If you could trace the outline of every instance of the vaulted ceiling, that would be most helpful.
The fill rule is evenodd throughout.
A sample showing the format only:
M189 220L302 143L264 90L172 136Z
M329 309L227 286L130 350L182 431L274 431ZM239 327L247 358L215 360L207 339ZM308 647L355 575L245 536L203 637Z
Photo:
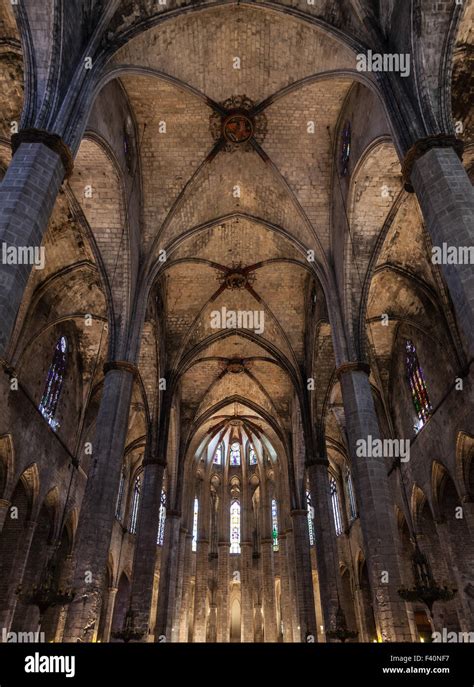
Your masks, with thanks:
M157 407L158 377L172 379L185 443L195 448L220 425L236 417L269 436L273 446L287 447L297 399L305 398L307 377L315 373L317 386L312 401L315 422L321 422L329 404L336 412L327 416L328 433L335 442L342 440L336 411L341 402L337 390L330 397L335 361L325 300L333 297L346 317L347 333L355 336L367 313L374 323L381 312L392 308L394 320L387 330L370 325L374 351L388 362L397 319L420 307L419 292L438 289L427 256L426 238L415 200L403 197L399 163L388 122L370 76L355 74L356 47L370 37L370 23L363 19L374 12L386 34L398 11L391 0L381 3L320 1L299 11L291 2L278 3L279 11L260 3L210 3L204 12L190 12L189 3L175 3L161 24L151 18L163 11L156 1L121 2L109 25L110 53L65 197L61 197L45 240L49 256L48 271L32 275L27 293L49 301L43 310L58 317L91 311L103 322L107 311L119 330L134 313L140 295L150 300L138 364L150 413ZM339 180L340 134L347 116L353 120L352 180ZM212 317L223 310L259 314L265 327L215 328ZM9 110L1 131L6 140L8 119L21 109L22 84L7 61L1 71L7 81ZM232 143L222 129L227 114L247 114L254 135L242 143ZM10 11L1 11L0 26L18 53L18 39ZM82 329L84 351L98 350L100 335ZM53 305L60 292L71 301L56 313ZM348 248L347 223L351 226L352 246ZM9 159L5 147L0 151L5 165ZM89 184L94 191L89 197L84 190Z

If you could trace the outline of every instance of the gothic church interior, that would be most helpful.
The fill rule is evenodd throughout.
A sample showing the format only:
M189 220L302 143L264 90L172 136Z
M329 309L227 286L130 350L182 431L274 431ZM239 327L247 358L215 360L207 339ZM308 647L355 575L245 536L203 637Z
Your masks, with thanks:
M474 398L472 360L474 348L474 244L473 3L426 0L241 0L0 0L0 626L8 632L42 632L47 642L177 642L258 643L432 641L433 632L474 632ZM403 57L408 73L396 68Z

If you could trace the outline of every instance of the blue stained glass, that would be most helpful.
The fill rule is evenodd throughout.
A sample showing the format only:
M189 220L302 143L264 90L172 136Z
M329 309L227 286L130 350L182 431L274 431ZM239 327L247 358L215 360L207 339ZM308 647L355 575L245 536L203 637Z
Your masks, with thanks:
M42 399L39 406L39 410L52 428L56 430L59 426L59 422L55 417L62 388L67 364L67 354L68 346L66 337L61 336L56 345L53 360L50 366Z
M333 513L336 535L338 536L343 533L342 519L337 484L335 478L331 476L330 479L330 490Z
M253 447L254 446L251 446L249 452L249 464L252 465L256 465L257 463L257 455Z
M198 523L198 516L199 504L196 496L194 500L193 511L193 519L192 542L192 550L194 553L197 549L197 545Z
M240 466L241 462L241 458L240 445L238 442L233 442L230 448L230 465L233 466Z
M230 553L240 553L241 550L240 545L240 530L241 526L240 519L240 504L238 501L234 501L231 505L230 510Z
M120 521L122 517L122 512L123 500L125 488L125 472L126 471L122 470L120 480L118 493L116 505L116 510L115 517Z
M411 340L407 340L405 345L406 351L406 362L407 374L412 396L413 404L418 418L415 427L415 431L419 431L426 422L432 413L432 408L422 370L418 358L415 346Z
M162 489L160 501L159 516L158 532L157 537L157 544L163 547L165 530L166 514L166 493L164 489Z
M309 491L306 491L307 512L308 526L310 546L314 546L315 542L314 517L314 510L311 501L311 496Z
M135 480L132 501L132 505L130 519L130 533L135 535L137 527L139 505L141 488L141 477L142 476L138 475Z
M273 548L274 552L279 550L278 534L278 511L276 499L272 499L272 530Z
M213 463L217 465L221 465L222 463L222 456L223 450L222 443L220 443L217 447L213 460Z
M346 471L346 483L349 500L350 516L353 521L357 516L357 510L354 491L352 477L351 473L348 468Z
M349 172L349 164L351 149L351 125L349 121L347 121L342 132L341 149L341 176L347 176Z

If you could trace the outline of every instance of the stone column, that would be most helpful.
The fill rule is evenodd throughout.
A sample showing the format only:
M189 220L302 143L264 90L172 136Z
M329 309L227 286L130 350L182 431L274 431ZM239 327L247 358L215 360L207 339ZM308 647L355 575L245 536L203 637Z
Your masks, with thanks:
M252 564L253 544L252 540L253 522L253 511L251 490L245 487L242 494L241 527L240 581L241 611L241 642L254 642L253 602L253 587Z
M181 515L179 511L168 510L166 519L164 544L162 550L156 624L155 629L155 641L162 642L164 637L167 642L171 641L174 620L176 589L176 580L178 560L179 542Z
M292 510L291 514L293 526L293 531L296 566L296 578L297 586L296 590L299 614L300 636L300 641L306 642L308 635L312 635L316 642L317 630L310 553L309 536L307 524L307 510Z
M227 489L223 487L220 493L220 499L218 513L218 531L219 535L218 546L217 579L217 641L223 643L228 643L230 640L230 622L229 603L230 581L230 495Z
M358 626L358 630L359 634L357 640L357 641L362 642L369 642L370 638L367 629L364 607L363 591L358 583L355 588L355 608Z
M0 187L0 256L3 249L17 253L18 248L23 247L38 252L61 185L66 173L72 172L72 157L70 151L57 135L31 130L21 132L13 137L13 145L16 150ZM15 264L4 264L3 255L0 262L0 357L5 354L32 265L30 258L27 265L20 255Z
M471 623L472 621L470 608L465 595L464 589L469 580L463 578L463 575L457 563L457 557L452 547L450 533L446 522L436 520L435 525L441 547L450 577L448 584L458 589L458 591L454 599L457 607L461 630L465 632L472 631ZM442 580L437 580L437 584L442 584Z
M194 589L194 619L193 624L194 628L193 637L194 642L206 642L206 603L209 586L209 544L210 522L210 494L205 482L200 481L197 490L197 496L199 505L198 516L196 551L195 586Z
M464 247L468 248L474 245L474 189L459 157L462 144L451 136L441 135L428 137L416 142L407 154L403 167L405 180L411 183L415 191L434 247ZM470 358L474 356L474 264L465 257L464 264L454 263L449 265L445 259L440 266L447 283L460 327L466 337Z
M17 587L22 583L25 570L32 542L36 527L36 521L27 521L24 528L23 535L19 543L15 556L11 563L10 574L9 580L6 587L6 594L0 609L0 628L4 628L6 632L9 632L14 615L18 598L16 592Z
M253 604L252 575L252 543L249 541L241 542L241 636L241 642L254 642Z
M209 617L207 627L206 641L214 644L217 640L217 606L214 602L210 604Z
M293 603L291 595L289 574L288 567L289 563L288 558L288 548L287 535L284 531L279 534L279 545L281 591L281 609L283 629L283 638L284 642L292 643L293 639L292 615L291 611Z
M255 636L255 642L259 643L263 642L264 638L264 633L263 624L264 626L262 605L258 600L255 604L255 628L254 632Z
M381 436L369 379L369 367L362 363L350 362L340 366L337 371L341 386L346 424L346 429L352 463L352 467L360 508L360 518L374 610L379 631L383 641L410 641L411 638L405 605L397 592L401 585L401 580L395 543L397 534L394 519L393 502L390 496L387 473L391 462L381 457L373 457L371 451L361 451L359 441L364 441L366 447L369 441L380 439Z
M275 576L273 554L273 539L268 537L261 540L262 581L263 597L264 629L264 642L276 642L278 638L276 615L275 582Z
M262 601L264 621L264 642L278 642L278 634L276 612L275 573L273 547L273 529L271 505L271 496L268 489L268 485L262 486L260 508L260 518L259 516L261 538L260 539L260 557L262 577L261 581L262 585Z
M145 460L144 467L143 483L139 506L139 514L133 562L131 597L130 605L134 613L134 624L136 629L143 632L142 641L146 641L150 627L150 619L154 582L160 502L165 465L162 461Z
M55 629L54 642L61 642L62 640L68 609L67 605L56 607L56 616L57 620ZM73 563L73 558L72 554L69 554L65 557L60 576L60 586L64 587L68 587L71 579Z
M461 501L463 513L463 517L464 517L472 539L474 542L474 503L470 499L469 495L463 495Z
M106 614L104 624L103 636L102 641L105 642L109 642L110 640L113 616L115 604L115 600L118 589L117 587L109 587L108 592L107 604L106 609Z
M81 508L74 556L75 562L74 586L77 595L69 608L63 642L93 641L95 626L100 614L102 592L104 588L110 540L115 516L115 508L120 479L134 376L136 369L132 364L124 362L107 363L104 367L105 376L102 397L96 423L96 428L86 488Z
M177 569L176 590L175 607L174 622L172 630L172 642L180 641L180 633L181 613L183 594L184 571L186 554L187 529L181 526L179 536L179 541L178 564Z
M179 642L187 642L189 630L188 624L189 616L188 609L191 597L190 593L191 589L192 565L192 533L187 533L185 539L184 565L183 576L181 602L179 612Z
M297 601L296 566L296 560L295 555L293 530L287 530L287 537L288 569L288 573L290 588L290 593L292 601L291 611L293 638L293 642L300 642L300 627L299 613Z
M2 532L3 528L9 509L11 505L11 502L5 499L0 499L0 533Z
M206 537L198 538L197 544L196 561L195 594L194 601L194 642L206 642L206 603L208 591L208 585L209 563L208 557L209 553L209 541Z
M314 509L314 527L317 550L317 565L323 620L324 631L331 628L335 621L335 616L338 605L338 596L337 581L339 574L337 567L338 558L334 530L331 502L327 459L318 459L308 464L307 470L311 495L311 504Z
M218 638L218 642L223 642L225 643L230 641L229 612L228 603L229 605L229 587L230 583L229 576L229 554L230 543L228 539L219 541L218 550Z

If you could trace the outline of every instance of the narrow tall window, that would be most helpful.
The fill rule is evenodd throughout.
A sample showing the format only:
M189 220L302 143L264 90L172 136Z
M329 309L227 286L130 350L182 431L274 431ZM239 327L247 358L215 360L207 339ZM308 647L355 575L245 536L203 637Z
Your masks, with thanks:
M231 504L230 511L230 553L239 554L241 550L240 547L241 525L240 520L240 503L236 500Z
M238 442L234 442L231 444L230 451L230 465L233 466L240 466L241 462L241 458L240 445Z
M138 475L135 480L132 499L132 503L130 519L130 533L135 535L137 527L138 515L141 487L141 475Z
M217 446L216 451L214 455L213 462L213 463L217 465L221 465L222 463L222 456L223 450L222 443L221 443Z
M349 164L351 149L351 125L349 121L347 121L342 132L341 139L341 176L347 176L349 173Z
M123 499L124 495L125 487L125 469L123 469L121 473L119 487L116 504L116 508L115 517L119 520L121 520L122 516Z
M415 431L419 431L423 426L432 413L432 408L422 370L418 358L415 346L411 340L407 340L405 345L406 349L406 362L407 374L413 401L418 420L415 426Z
M357 508L355 499L355 495L353 485L352 476L350 471L347 467L346 472L346 484L349 503L350 517L353 521L357 516Z
M55 419L58 403L62 388L67 364L67 352L68 346L66 337L61 336L56 345L52 362L49 369L44 391L39 407L40 411L50 426L56 430L59 426L59 422Z
M166 516L166 492L162 488L160 500L159 517L158 531L157 538L157 544L163 547L165 530Z
M333 514L336 534L338 536L342 533L343 529L342 524L342 520L340 504L337 483L334 477L332 475L330 478L330 491Z
M279 551L278 532L278 511L276 499L272 499L272 505L271 503L272 513L272 533L273 547L273 551Z
M199 506L198 499L199 498L195 497L193 507L193 518L192 541L192 550L194 553L197 549L197 545L198 523L198 514Z
M307 512L308 526L310 546L313 546L315 543L314 516L314 509L312 505L311 496L309 490L306 491Z
M249 463L251 466L257 464L257 455L252 445L250 445L249 454Z

